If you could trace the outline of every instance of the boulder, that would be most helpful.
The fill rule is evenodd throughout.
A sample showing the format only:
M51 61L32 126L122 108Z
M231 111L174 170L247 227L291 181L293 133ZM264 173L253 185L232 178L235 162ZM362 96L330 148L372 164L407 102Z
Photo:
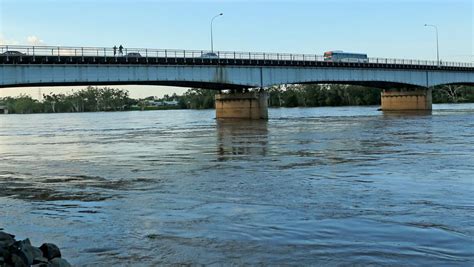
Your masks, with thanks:
M9 263L13 266L18 267L26 267L30 266L27 262L27 258L26 260L25 255L20 252L21 253L16 254L12 254L10 258L10 262L6 262Z
M0 231L0 267L6 266L17 267L29 266L40 267L67 267L71 266L66 260L62 259L60 249L55 244L49 243L45 243L39 248L32 246L30 240L26 239L21 241L16 241L13 235Z
M71 267L71 266L65 259L59 258L53 258L49 263L48 267Z
M51 260L55 258L61 258L61 253L59 249L55 244L49 243L45 243L40 246L40 250L42 251L43 255L43 257L48 258L46 259Z
M29 239L26 239L21 241L15 241L8 249L8 251L4 251L5 262L13 265L14 266L29 266L33 264L33 260L35 256L38 252L35 247L31 246L31 243Z
M31 248L30 248L33 254L33 264L40 263L47 263L48 261L48 259L44 257L43 258L43 253L39 248L31 246Z
M2 248L6 248L13 244L15 242L14 235L10 235L10 234L0 231L0 249Z

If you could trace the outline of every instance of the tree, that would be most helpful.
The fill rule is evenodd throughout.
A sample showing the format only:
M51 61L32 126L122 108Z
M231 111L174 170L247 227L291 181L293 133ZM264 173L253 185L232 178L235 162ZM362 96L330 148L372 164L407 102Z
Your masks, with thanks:
M278 86L274 86L268 89L267 90L268 95L269 99L269 106L274 107L281 107L283 103L282 102L283 86L279 85Z
M440 91L446 95L449 101L453 103L457 103L464 100L463 96L460 95L460 92L463 88L463 86L455 85L445 85L440 87Z
M13 113L25 114L30 113L37 113L41 111L42 107L42 105L36 100L32 99L32 97L28 95L22 94L21 95L13 99L12 112Z
M178 100L178 102L185 103L186 103L187 107L187 108L196 109L207 109L214 108L215 104L215 97L216 91L214 90L202 89L192 88L185 92L183 96L183 100Z

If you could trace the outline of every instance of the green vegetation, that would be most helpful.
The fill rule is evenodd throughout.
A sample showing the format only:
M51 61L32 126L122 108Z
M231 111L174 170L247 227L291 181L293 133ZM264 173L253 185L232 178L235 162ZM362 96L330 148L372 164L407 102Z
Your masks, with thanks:
M281 86L273 87L268 90L269 94L269 105L272 107L308 107L331 106L364 105L375 105L380 104L380 91L379 89L347 85L312 85L293 85L285 87Z
M193 88L188 90L184 95L179 98L180 105L182 108L195 109L209 109L215 107L215 94L218 92L214 90L209 90L197 89Z
M85 89L69 94L54 94L52 93L43 95L43 101L34 100L30 95L21 95L17 97L7 97L0 99L1 102L8 107L10 113L16 113L20 114L31 113L46 113L69 112L81 112L104 111L122 111L133 102L128 95L128 91L106 87L102 88L94 87L89 86Z
M465 86L447 85L444 86L439 86L433 90L433 103L474 103L474 86Z
M9 109L9 113L23 114L28 113L84 112L109 111L142 110L181 109L207 109L214 108L214 97L217 91L201 89L190 89L182 95L166 95L160 99L150 97L143 99L130 99L128 91L120 89L106 87L102 88L90 86L84 89L66 94L44 94L41 102L28 95L22 95L15 97L8 97L0 98L0 105L4 105ZM348 85L317 85L307 84L301 85L275 86L268 89L270 107L308 107L331 106L364 105L380 105L380 89ZM449 85L433 88L433 103L474 103L474 87ZM177 101L177 105L150 106L149 101L160 101L164 103L171 101Z

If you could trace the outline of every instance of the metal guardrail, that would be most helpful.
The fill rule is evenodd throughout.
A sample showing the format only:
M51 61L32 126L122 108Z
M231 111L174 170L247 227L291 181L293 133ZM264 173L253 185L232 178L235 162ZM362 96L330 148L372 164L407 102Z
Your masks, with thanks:
M138 53L141 58L204 58L227 59L250 60L259 60L292 61L321 62L325 60L322 55L280 53L246 52L212 51L198 50L155 49L137 48L124 48L121 54L118 48L114 52L114 48L96 47L78 47L56 46L34 46L0 45L0 56L14 57L31 56L54 56L61 57L65 56L78 57L130 57L135 58L139 55L132 53ZM437 61L408 59L379 58L368 58L368 63L431 66L438 66ZM441 61L439 66L448 67L461 67L474 68L474 63L462 62L453 62ZM216 56L212 57L213 52Z

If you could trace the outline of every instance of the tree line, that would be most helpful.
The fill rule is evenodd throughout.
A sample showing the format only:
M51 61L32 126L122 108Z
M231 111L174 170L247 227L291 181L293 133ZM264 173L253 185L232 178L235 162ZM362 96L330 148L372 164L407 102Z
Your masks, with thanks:
M142 99L131 99L127 90L105 87L101 88L90 86L84 89L65 94L58 94L52 93L44 94L41 101L34 99L30 96L25 94L15 97L8 97L0 98L0 105L6 106L10 113L41 113L74 112L118 111L135 110L144 110L146 106L146 100L153 99L153 97ZM380 89L349 85L325 85L303 84L301 85L290 85L274 86L267 89L270 107L309 107L332 106L380 105ZM166 95L159 100L166 101L177 100L178 106L164 108L193 109L207 109L214 108L214 98L217 91L193 88L188 90L182 95ZM474 87L464 86L447 85L434 88L433 93L433 103L460 103L467 102L474 103Z
M434 88L433 93L433 103L474 103L474 86L449 85L439 86Z
M127 110L127 107L131 105L133 101L129 96L128 91L120 89L105 87L102 88L90 86L84 89L66 94L54 94L56 93L43 94L42 101L34 99L29 95L23 94L16 97L8 97L0 98L0 104L2 103L8 108L10 113L16 113L20 114L31 113L47 113L70 112L86 112L109 111L120 111Z
M269 106L274 107L309 107L332 106L376 105L380 103L380 90L378 89L359 86L345 85L321 85L306 84L302 85L274 86L268 90L269 96Z

